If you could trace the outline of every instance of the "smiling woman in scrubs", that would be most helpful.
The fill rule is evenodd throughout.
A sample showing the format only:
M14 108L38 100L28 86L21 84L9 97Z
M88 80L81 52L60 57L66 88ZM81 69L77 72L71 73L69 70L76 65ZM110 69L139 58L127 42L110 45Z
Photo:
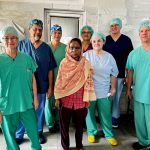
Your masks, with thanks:
M102 129L106 138L107 142L114 146L116 146L118 143L114 136L112 132L111 111L111 105L112 99L108 96L112 96L115 94L116 88L116 78L118 74L118 71L116 63L112 55L109 53L103 50L103 46L106 40L105 35L100 32L94 32L92 36L92 43L93 49L92 51L88 51L83 54L90 62L91 63L93 68L94 68L94 73L93 77L95 93L96 93L96 99L98 100L90 102L90 106L88 109L88 113L86 119L87 130L88 136L88 141L92 143L96 142L95 141L95 135L97 135L98 131L96 123L95 114L96 109L98 110L98 114L101 124Z
M0 54L0 121L2 128L3 133L6 141L7 146L7 150L18 150L20 149L15 140L15 133L17 125L20 119L24 124L25 126L27 131L27 135L29 136L31 143L31 149L34 150L41 150L41 148L38 137L37 122L36 115L34 109L35 107L35 110L38 106L37 94L36 83L34 75L35 69L36 71L37 66L30 56L27 55L20 52L17 52L16 48L18 44L18 36L17 32L14 27L9 26L4 28L3 28L0 33L1 37L1 41L3 42L5 49L5 53Z

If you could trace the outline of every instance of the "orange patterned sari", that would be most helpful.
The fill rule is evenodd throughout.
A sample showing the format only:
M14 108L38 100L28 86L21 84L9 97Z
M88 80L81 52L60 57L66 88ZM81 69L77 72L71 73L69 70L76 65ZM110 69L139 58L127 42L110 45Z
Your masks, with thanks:
M67 47L66 52L66 56L62 61L59 67L59 69L55 85L54 91L55 99L59 99L63 97L68 96L76 92L82 87L84 86L84 90L83 101L87 101L96 100L96 98L94 90L94 86L92 78L93 73L93 69L90 63L85 57L81 56L80 61L77 61L72 58L69 54L69 50Z

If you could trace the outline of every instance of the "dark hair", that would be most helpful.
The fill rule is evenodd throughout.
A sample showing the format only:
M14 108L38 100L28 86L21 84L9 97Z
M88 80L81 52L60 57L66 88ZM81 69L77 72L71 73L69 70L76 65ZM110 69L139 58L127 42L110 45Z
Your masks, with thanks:
M80 39L79 38L75 38L71 39L71 41L69 43L70 46L70 43L74 42L75 41L76 43L77 41L80 46L81 47L82 47L82 43Z

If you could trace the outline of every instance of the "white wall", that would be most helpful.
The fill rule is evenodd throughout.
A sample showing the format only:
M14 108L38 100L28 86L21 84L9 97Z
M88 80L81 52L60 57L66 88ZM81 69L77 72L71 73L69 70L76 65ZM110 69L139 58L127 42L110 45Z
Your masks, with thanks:
M83 10L83 8L84 0L32 0L32 3L31 0L3 0L5 1L0 0L0 18L4 18L9 20L13 20L14 21L25 29L26 34L28 34L28 25L31 19L32 20L34 18L38 18L44 21L44 9L48 9L73 10Z
M6 18L14 21L25 29L25 32L28 33L28 24L31 19L35 18L39 18L43 20L44 20L44 8L49 9L71 10L76 10L85 11L86 15L85 21L84 24L86 24L91 25L94 29L96 31L102 31L106 34L108 34L109 30L108 29L108 23L111 18L116 17L120 17L123 21L123 25L122 32L130 36L132 39L135 48L139 44L139 40L136 28L137 23L143 18L145 18L149 17L150 11L149 7L150 5L150 1L148 0L141 0L143 1L135 0L31 0L18 0L0 0L0 18Z
M39 4L27 3L21 2L23 3L17 2L0 2L0 18L7 18L7 19L15 21L15 22L21 26L26 29L26 33L27 33L28 25L30 20L34 18L41 18L43 20L44 16L43 18L44 12L44 8L48 6L45 4Z
M144 18L150 18L150 1L148 0L127 0L126 3L127 12L126 19L127 17L127 21L126 25L128 26L129 31L128 33L132 39L133 43L135 47L139 46L140 42L138 34L138 25L141 19L142 20Z

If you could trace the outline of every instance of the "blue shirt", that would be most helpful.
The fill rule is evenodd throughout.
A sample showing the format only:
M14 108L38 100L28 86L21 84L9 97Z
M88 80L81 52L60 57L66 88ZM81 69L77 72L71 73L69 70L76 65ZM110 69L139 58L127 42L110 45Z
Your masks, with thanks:
M94 87L97 99L98 98L106 98L110 90L111 80L111 75L117 77L118 73L117 65L116 64L115 60L112 55L105 51L104 50L104 54L100 56L96 55L96 53L92 50L93 51L88 51L83 54L92 65L94 69L93 82L94 80Z
M125 67L127 59L128 56L131 51L132 49L133 51L133 46L131 41L129 37L125 35L121 34L121 35L117 41L114 41L110 35L106 37L106 42L104 46L104 50L105 50L111 54L115 58L117 65L119 71L118 78L124 78L125 76Z
M35 61L38 66L38 67L35 73L35 76L37 84L37 89L38 93L46 93L49 85L48 78L48 73L49 71L54 69L57 65L56 63L50 47L46 43L42 42L42 44L37 48L34 47L29 39L25 39L25 40L20 41L18 47L18 51L20 51L29 54Z

